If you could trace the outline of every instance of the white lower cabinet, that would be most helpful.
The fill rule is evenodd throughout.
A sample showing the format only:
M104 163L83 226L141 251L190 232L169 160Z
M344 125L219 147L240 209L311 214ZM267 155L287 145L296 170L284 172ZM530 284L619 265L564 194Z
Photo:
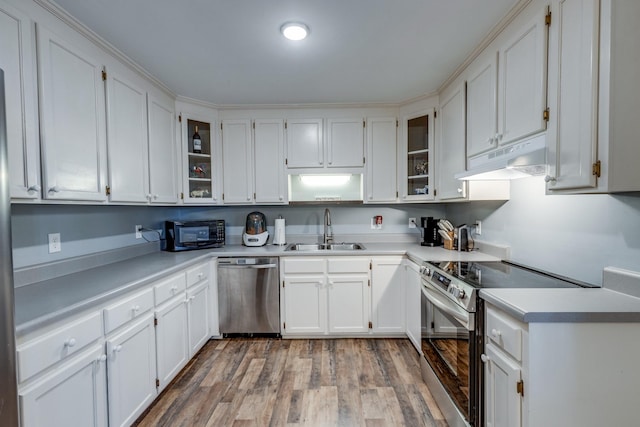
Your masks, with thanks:
M104 348L101 343L64 362L49 374L43 376L19 391L19 398L21 414L21 422L23 427L107 426L107 387Z
M156 354L154 320L153 313L148 313L138 321L125 327L125 329L108 337L106 342L107 354L109 413L109 426L130 426L136 419L156 397Z
M485 426L490 427L517 427L522 425L521 412L521 396L516 392L518 383L521 379L521 366L499 350L495 345L487 344L485 348L485 353L483 359L485 363Z
M324 334L326 330L327 318L327 295L325 285L326 281L323 275L314 276L284 277L281 299L282 302L281 306L283 321L283 332L288 335Z
M368 332L369 326L369 311L368 307L369 299L369 276L366 272L365 274L345 275L341 276L333 275L329 275L327 285L328 307L328 332L332 334L355 333L364 333Z
M402 268L403 257L373 257L371 264L371 311L372 331L375 333L403 333L406 331L405 324L405 290L403 285Z
M158 386L158 391L161 391L177 374L186 364L189 360L188 349L187 305L184 292L156 309L155 316L157 322L156 329L157 364Z
M209 329L210 320L209 307L209 282L205 280L202 283L187 290L187 301L188 331L189 342L188 340L189 356L191 357L207 342L211 335Z
M405 309L406 334L418 352L421 354L421 282L420 267L412 261L406 259L405 264Z

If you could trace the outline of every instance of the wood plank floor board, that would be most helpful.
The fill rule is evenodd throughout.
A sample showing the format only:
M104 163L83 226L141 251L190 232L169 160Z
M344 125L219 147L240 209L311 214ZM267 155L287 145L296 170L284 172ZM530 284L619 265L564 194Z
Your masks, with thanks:
M232 426L242 427L253 426L288 427L343 426L347 427L410 426L440 427L447 425L420 375L418 354L407 339L331 339L319 340L303 339L289 340L256 338L211 340L135 423L140 426Z

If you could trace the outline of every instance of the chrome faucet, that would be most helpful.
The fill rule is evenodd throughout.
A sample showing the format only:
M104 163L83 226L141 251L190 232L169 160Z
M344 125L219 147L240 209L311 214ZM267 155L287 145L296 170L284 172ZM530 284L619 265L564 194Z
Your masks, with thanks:
M331 217L330 212L328 208L326 208L324 212L324 229L323 242L325 245L331 243L333 243L333 237L331 233L330 232L329 228L331 225Z

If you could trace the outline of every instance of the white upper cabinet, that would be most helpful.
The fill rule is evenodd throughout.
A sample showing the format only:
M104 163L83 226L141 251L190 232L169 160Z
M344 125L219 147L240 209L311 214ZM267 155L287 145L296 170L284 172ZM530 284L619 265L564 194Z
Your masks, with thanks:
M284 121L280 119L256 119L253 124L254 130L254 158L253 156L255 175L255 203L274 203L281 204L287 202L287 188L286 177L284 167Z
M287 122L287 130L286 134L287 142L287 154L286 161L288 168L320 168L324 166L323 126L323 119L289 119Z
M6 129L8 142L10 195L12 199L39 199L41 195L38 128L37 114L35 60L33 23L26 15L0 0L0 67L4 72L4 80L6 115Z
M640 2L622 2L607 0L557 0L552 3L552 19L550 31L549 73L550 117L547 141L550 170L547 179L547 194L603 192L623 192L640 190L640 169L638 165L640 146L637 142L640 126L638 112L640 108L640 85L636 82L640 71L640 52L637 46L640 35L637 20L640 15Z
M224 203L252 203L253 199L253 169L251 123L250 119L238 119L234 120L222 120L222 144L223 166L223 199Z
M467 99L466 112L467 138L466 142L467 148L467 156L471 157L496 147L497 121L497 53L491 51L488 55L484 55L469 67L466 92Z
M150 187L149 199L151 203L173 204L178 202L178 174L177 165L178 151L175 142L175 109L174 100L160 92L151 91L147 94L148 116L149 150L149 179Z
M330 168L360 168L364 166L364 135L365 121L360 117L355 119L327 119L327 159L326 166Z
M44 197L48 199L67 200L106 201L106 165L105 92L102 74L104 62L94 55L99 54L97 49L80 48L55 34L40 24L37 29L38 43L40 106L43 167ZM82 40L77 43L82 46Z
M183 197L184 203L205 204L217 204L220 199L219 195L220 187L219 180L221 165L216 137L216 129L215 118L209 113L184 111L180 114L182 127L181 133L183 160ZM197 141L194 148L194 142L199 136L200 146Z
M465 170L465 84L458 84L442 94L438 117L439 131L440 136L438 148L438 189L437 198L442 200L462 198L466 197L466 182L456 179L454 175Z
M400 149L403 159L403 165L401 174L403 182L402 195L403 201L408 202L413 201L420 202L434 199L434 169L433 165L434 127L434 120L435 112L433 108L424 111L405 116L403 122L404 135Z
M137 202L146 203L149 199L149 170L146 90L141 82L125 73L110 67L108 71L107 86L107 128L108 139L107 143L109 167L110 202Z
M546 25L547 7L541 10L537 9L532 13L527 10L522 14L530 20L521 23L515 20L517 29L501 46L499 54L498 93L498 133L495 137L500 145L511 143L546 129L546 122L544 118L544 111L546 107L547 43L548 30Z
M394 117L386 118L371 118L367 119L366 135L367 141L367 150L365 202L369 203L378 202L393 202L397 201L398 192L397 183L397 119Z

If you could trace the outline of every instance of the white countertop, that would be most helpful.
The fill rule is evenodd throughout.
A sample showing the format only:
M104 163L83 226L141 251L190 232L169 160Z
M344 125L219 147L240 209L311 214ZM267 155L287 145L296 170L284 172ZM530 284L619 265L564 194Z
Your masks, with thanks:
M95 307L189 266L213 257L306 256L364 256L407 255L418 263L428 260L438 261L447 260L499 260L496 257L479 252L459 252L447 250L441 247L424 247L414 243L364 243L365 249L356 251L285 251L286 246L267 245L262 247L247 247L240 245L228 245L223 248L172 253L160 251L54 278L15 288L15 316L17 337L23 336L43 326Z
M640 322L640 299L629 295L604 288L591 288L531 289L483 289L479 292L481 298L526 323L537 322Z

